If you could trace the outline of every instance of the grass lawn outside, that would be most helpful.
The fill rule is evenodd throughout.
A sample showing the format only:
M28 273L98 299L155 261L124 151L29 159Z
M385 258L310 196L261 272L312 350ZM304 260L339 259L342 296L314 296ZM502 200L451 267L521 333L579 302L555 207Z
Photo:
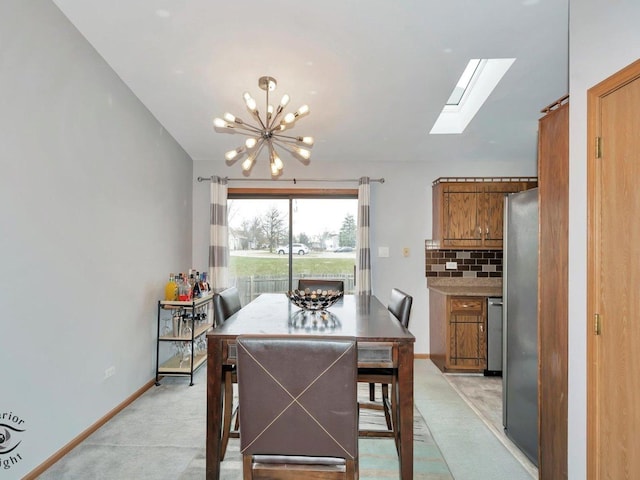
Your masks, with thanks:
M288 276L288 255L271 254L267 252L254 254L253 251L251 255L230 255L230 275L237 278L244 277L273 276L277 277ZM345 256L329 253L312 253L303 256L293 255L293 271L295 276L307 275L327 276L334 275L338 276L353 275L355 262L354 256Z

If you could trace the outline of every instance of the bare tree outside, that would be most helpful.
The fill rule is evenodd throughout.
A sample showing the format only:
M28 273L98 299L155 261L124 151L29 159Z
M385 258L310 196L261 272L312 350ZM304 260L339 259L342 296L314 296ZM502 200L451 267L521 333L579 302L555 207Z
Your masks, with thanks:
M264 215L262 219L262 229L269 252L272 253L275 251L279 244L286 240L287 236L287 225L285 221L285 216L276 206L272 206Z
M264 238L262 227L262 219L259 217L254 217L250 219L244 219L242 222L242 230L243 234L247 240L247 244L246 249L258 249L265 243Z

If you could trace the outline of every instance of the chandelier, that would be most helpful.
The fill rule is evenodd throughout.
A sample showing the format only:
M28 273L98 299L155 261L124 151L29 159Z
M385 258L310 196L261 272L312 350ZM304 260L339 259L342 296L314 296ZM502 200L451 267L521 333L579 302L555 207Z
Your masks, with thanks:
M289 152L306 164L310 160L311 152L307 147L312 147L314 142L313 138L309 136L291 136L283 133L293 127L298 119L310 113L308 105L303 105L294 113L283 114L284 109L290 101L289 95L285 94L275 110L269 102L269 93L276 89L277 83L274 78L267 76L259 77L258 86L266 92L266 103L264 116L260 115L256 102L247 91L243 95L245 103L256 124L252 125L229 113L225 113L223 118L214 118L214 126L217 131L228 133L238 133L248 136L243 145L225 153L226 164L231 165L246 155L241 165L243 171L249 174L255 163L257 157L264 148L269 154L271 175L275 178L282 173L283 163L277 151L276 146Z

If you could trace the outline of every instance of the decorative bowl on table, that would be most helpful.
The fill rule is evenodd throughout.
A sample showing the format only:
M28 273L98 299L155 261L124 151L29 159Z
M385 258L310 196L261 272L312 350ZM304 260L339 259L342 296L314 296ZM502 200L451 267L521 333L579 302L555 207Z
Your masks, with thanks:
M303 290L295 290L287 292L287 295L290 301L296 306L306 311L317 312L325 310L335 304L343 295L343 291L331 290L316 290L307 289Z

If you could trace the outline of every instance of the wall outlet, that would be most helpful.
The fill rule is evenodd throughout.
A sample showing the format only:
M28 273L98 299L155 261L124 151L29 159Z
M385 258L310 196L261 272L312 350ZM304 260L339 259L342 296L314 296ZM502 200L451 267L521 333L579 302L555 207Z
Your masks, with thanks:
M445 267L446 270L456 270L457 268L457 262L446 262Z
M408 247L404 247L402 250L402 253L403 257L409 257L410 253L410 249Z
M112 367L107 368L104 373L104 379L107 379L115 375L116 371L115 366L110 366Z
M378 247L378 257L383 258L389 257L389 248L387 247Z

